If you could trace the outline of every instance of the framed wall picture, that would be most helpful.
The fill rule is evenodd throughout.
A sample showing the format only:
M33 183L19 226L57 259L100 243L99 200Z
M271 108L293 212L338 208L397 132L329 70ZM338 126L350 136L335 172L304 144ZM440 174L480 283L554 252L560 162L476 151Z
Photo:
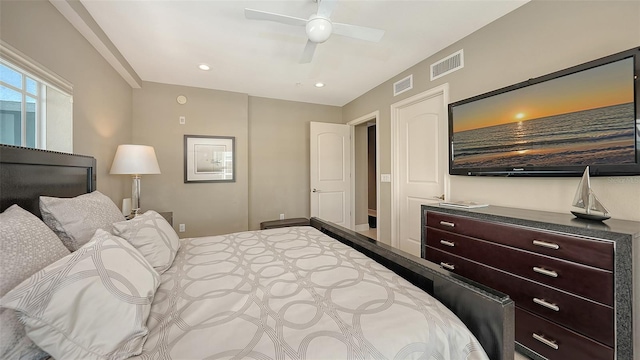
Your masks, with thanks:
M221 136L184 135L184 183L207 182L235 182L235 137Z

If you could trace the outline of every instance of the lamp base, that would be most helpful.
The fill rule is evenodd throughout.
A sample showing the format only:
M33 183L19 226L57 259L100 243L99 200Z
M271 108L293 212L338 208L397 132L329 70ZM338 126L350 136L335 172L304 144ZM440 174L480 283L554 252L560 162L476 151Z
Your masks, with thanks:
M129 220L134 218L142 214L142 211L139 209L132 209L131 213L125 217L127 218L125 219Z
M141 179L139 175L132 175L132 196L131 213L130 217L133 218L141 214L140 205L140 195L141 183Z

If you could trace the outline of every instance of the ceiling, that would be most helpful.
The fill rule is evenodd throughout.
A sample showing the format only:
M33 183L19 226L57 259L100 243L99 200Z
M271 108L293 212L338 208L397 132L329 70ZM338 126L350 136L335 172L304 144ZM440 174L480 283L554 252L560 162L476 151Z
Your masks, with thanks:
M318 5L312 0L260 1L239 1L202 0L198 1L80 0L87 11L139 77L145 81L238 92L255 96L338 106L342 106L394 76L527 2L529 0L417 0L409 1L387 0L339 0L331 16L331 21L384 29L386 33L379 43L357 40L334 34L324 43L318 45L312 63L299 64L307 40L304 28L267 21L247 20L244 16L244 7L308 19L316 11ZM206 72L197 68L201 64L208 64L212 69ZM326 87L315 88L315 82L324 82Z

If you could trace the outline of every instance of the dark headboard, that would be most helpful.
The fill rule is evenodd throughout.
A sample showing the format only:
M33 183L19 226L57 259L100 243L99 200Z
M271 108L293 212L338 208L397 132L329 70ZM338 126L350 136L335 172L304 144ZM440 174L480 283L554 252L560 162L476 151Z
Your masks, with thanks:
M17 204L24 209L40 217L39 202L39 196L72 197L94 191L96 190L96 161L93 157L6 145L0 145L0 212L12 205Z

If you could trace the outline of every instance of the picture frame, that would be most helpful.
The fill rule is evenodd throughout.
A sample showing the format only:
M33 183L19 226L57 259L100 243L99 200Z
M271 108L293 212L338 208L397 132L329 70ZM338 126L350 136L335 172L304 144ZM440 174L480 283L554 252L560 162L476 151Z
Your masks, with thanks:
M223 182L235 182L235 137L228 136L186 135L184 135L184 183Z

